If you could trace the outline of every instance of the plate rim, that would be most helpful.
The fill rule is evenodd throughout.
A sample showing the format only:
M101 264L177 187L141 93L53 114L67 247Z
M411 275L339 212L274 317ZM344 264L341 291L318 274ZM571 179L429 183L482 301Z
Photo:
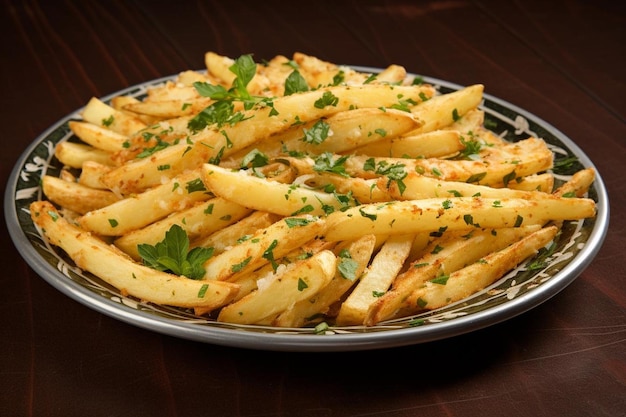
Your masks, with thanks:
M597 212L593 229L582 248L566 266L541 285L499 305L461 317L425 326L409 327L362 333L336 334L290 334L255 332L215 326L206 326L178 321L140 310L136 310L91 292L78 282L68 279L40 256L20 225L15 204L19 173L30 155L47 137L81 112L84 106L64 116L41 133L27 146L18 158L9 176L4 195L5 222L14 245L22 257L38 276L70 298L98 312L131 325L161 334L199 342L231 347L258 350L312 352L371 350L419 344L453 337L479 330L513 318L534 308L556 295L579 277L600 251L608 230L610 206L606 187L596 166L575 142L547 121L514 104L484 92L483 98L513 111L539 125L563 143L578 159L583 166L593 168L595 172L594 189L597 196ZM175 74L140 83L101 97L105 101L139 88L173 79ZM459 90L462 85L428 76L421 76L426 83ZM355 65L345 65L358 71L379 72L380 68Z

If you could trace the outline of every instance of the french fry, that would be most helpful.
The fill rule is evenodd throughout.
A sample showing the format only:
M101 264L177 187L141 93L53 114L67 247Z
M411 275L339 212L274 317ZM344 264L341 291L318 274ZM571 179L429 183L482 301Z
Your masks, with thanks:
M507 187L515 190L532 191L537 191L551 193L554 187L554 175L550 173L545 173L541 174L534 174L522 177L516 178L516 180L508 182Z
M484 85L480 84L475 84L450 93L435 96L419 105L412 108L413 115L425 123L410 134L417 134L437 130L450 125L472 110L477 108L483 98Z
M190 240L196 239L210 234L241 219L251 213L249 209L218 197L206 201L202 201L186 209L178 211L141 229L137 229L126 233L115 240L115 245L136 260L140 259L137 247L140 243L153 245L162 240L166 232L174 225L179 225L187 234Z
M587 168L575 173L570 180L565 183L556 190L554 191L554 195L561 196L568 196L583 197L587 193L595 178L595 170L592 168Z
M351 293L341 305L336 321L337 325L362 325L370 307L380 296L386 292L401 269L410 253L414 239L414 235L397 235L389 238L373 258L371 263Z
M364 108L343 111L303 126L299 125L273 136L262 142L242 150L230 157L239 160L254 148L270 157L274 157L289 152L302 152L316 154L327 152L339 153L349 151L366 143L376 142L393 138L419 126L420 122L409 113L392 109ZM323 131L327 130L326 136L322 133L316 133L316 129ZM312 131L311 140L305 135Z
M197 97L196 98L176 99L153 101L146 101L126 104L123 109L138 114L151 116L160 119L167 119L196 114L211 104L212 100L207 98Z
M313 215L323 215L329 208L340 209L346 205L338 196L305 187L289 184L284 184L250 175L244 172L228 170L212 164L204 164L202 171L202 178L208 189L217 195L255 210L271 212L285 216L306 213Z
M81 171L78 180L80 184L91 188L100 189L106 189L106 187L101 181L101 177L112 169L112 167L94 161L88 160L83 163L81 167Z
M137 118L143 123L148 126L158 122L160 119L150 115L140 114L132 112L125 108L127 105L132 104L139 103L142 101L132 96L116 96L111 99L111 105L114 109L122 112L127 114L131 117Z
M280 220L280 216L268 212L255 211L248 216L229 226L223 228L207 236L204 236L191 242L191 247L200 247L213 248L213 252L214 256L226 251L230 247L235 246L239 241L248 240L258 229L263 229Z
M461 182L447 181L421 175L414 172L410 172L401 180L402 188L399 181L390 181L386 178L382 178L377 181L378 187L386 191L391 198L397 200L413 200L431 198L460 197L466 197L479 196L487 198L512 198L539 199L544 197L548 197L552 194L538 191L529 191L506 188L495 188L487 186Z
M58 246L66 252L79 268L89 271L125 294L154 303L182 307L193 307L200 306L212 310L230 302L238 292L238 286L232 283L191 279L159 271L137 263L101 240L66 221L50 202L33 202L30 207L32 220L42 231L51 244Z
M353 155L345 161L345 169L349 174L366 178L373 178L381 175L377 169L368 169L368 167L402 166L406 172L417 172L423 175L450 181L460 181L496 187L502 187L519 178L538 173L551 168L553 160L553 154L542 140L534 138L530 138L513 144L509 144L496 148L488 148L479 160L454 160L434 158L417 159L372 157L368 155Z
M332 250L336 243L322 241L322 240L315 239L307 242L303 245L292 250L287 254L274 262L266 264L253 271L236 275L233 279L228 281L238 284L240 289L234 301L241 299L250 293L257 290L259 282L264 283L267 277L271 276L277 272L281 265L286 266L310 257L319 252L325 250Z
M71 210L79 214L83 214L109 205L118 201L119 197L113 193L107 190L96 189L85 186L76 182L69 182L53 176L45 175L42 179L42 190L49 200L61 206Z
M595 202L587 196L596 174L591 167L567 177L558 173L552 148L542 139L529 137L511 142L486 128L482 83L441 94L433 85L421 83L400 65L391 65L375 75L297 52L290 59L280 54L258 66L247 55L235 60L212 51L205 54L206 72L186 71L147 89L145 96L117 96L109 104L93 97L82 110L82 119L67 123L74 136L56 145L54 155L62 165L58 177L42 176L43 194L52 203L33 203L31 214L49 242L66 250L74 262L130 296L149 302L193 309L196 315L210 314L225 322L284 327L312 326L326 320L330 326L370 326L454 302L484 289L552 239L563 223L596 216ZM162 258L158 253L173 247L190 251ZM193 276L196 280L160 271L165 270Z
M163 183L188 170L199 168L208 158L213 150L199 143L193 144L181 143L167 147L151 156L145 158L133 160L103 175L102 182L110 189L119 195L128 195L142 192L150 188Z
M205 188L198 171L191 171L174 178L166 183L129 198L123 199L107 206L85 213L78 221L81 227L104 236L120 236L141 228L161 219L174 212L187 209L198 202L208 200L213 197Z
M84 121L91 123L98 126L105 126L115 132L128 136L146 127L145 123L138 119L114 108L97 98L93 97L89 101L81 113Z
M460 140L461 135L458 131L450 130L436 130L419 134L407 136L402 136L388 140L379 141L357 148L354 152L371 156L383 157L406 158L416 158L420 157L431 158L435 158L452 155L464 148Z
M217 320L231 323L250 324L260 321L267 317L275 315L286 309L291 305L316 293L331 280L335 272L337 260L334 254L328 250L324 250L302 261L286 266L270 277L264 279L268 282L258 283L260 288L237 301L222 308L218 316Z
M386 189L377 186L378 179L365 179L357 177L347 177L330 173L318 173L306 174L300 177L305 184L315 189L325 189L330 186L340 194L350 195L356 200L361 203L366 203L390 201L391 196Z
M333 304L339 302L347 291L358 281L369 262L376 245L376 236L368 235L351 242L347 242L339 247L337 251L339 266L332 280L323 288L314 295L291 305L272 320L271 324L280 327L300 327L323 320ZM346 261L349 265L348 272L342 272L341 263Z
M477 262L451 273L444 283L428 281L423 287L416 289L405 302L415 312L423 309L432 310L459 301L487 287L526 259L537 253L540 248L546 246L555 236L558 230L555 226L550 226L535 232L503 249L491 253L482 258L481 262Z
M122 150L126 141L129 140L127 136L97 125L91 123L75 121L70 121L68 124L73 133L83 141L97 149L101 149L110 152L114 152Z
M351 240L367 234L387 235L409 233L432 232L444 227L448 230L467 230L478 227L489 228L518 227L523 225L542 224L550 220L576 220L595 216L596 210L594 201L590 199L562 198L554 196L548 196L538 200L531 200L515 198L500 199L476 197L470 198L458 197L400 201L388 203L371 203L332 213L327 217L327 228L325 239L332 241Z
M74 168L81 168L86 161L93 161L104 165L113 166L114 164L111 152L104 151L83 143L78 143L65 141L57 144L55 148L55 155L58 160L65 165Z
M538 230L540 225L520 228L490 229L476 230L467 235L449 232L434 240L426 250L424 255L413 262L406 271L401 274L393 281L391 289L370 305L362 322L366 325L371 326L394 317L401 310L406 307L406 301L411 294L426 282L440 277L444 277L461 268L476 261L492 252L503 248Z
M323 219L307 216L296 216L282 219L263 229L259 229L248 239L220 254L209 259L205 264L205 278L235 281L240 277L266 264L271 263L290 252L294 248L300 246L312 240L323 231L325 223Z

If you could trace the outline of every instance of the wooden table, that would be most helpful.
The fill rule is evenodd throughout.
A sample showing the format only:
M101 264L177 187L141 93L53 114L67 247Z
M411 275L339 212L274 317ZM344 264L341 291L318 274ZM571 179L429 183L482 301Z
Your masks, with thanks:
M622 166L626 157L625 7L611 0L582 1L377 1L245 2L241 0L180 2L152 1L4 1L0 16L3 63L1 82L3 149L0 166L3 186L21 152L51 124L84 105L91 96L100 97L141 82L203 66L203 54L209 50L233 57L252 52L257 60L300 51L334 62L379 67L397 63L414 72L462 84L485 83L486 92L532 112L572 138L595 163L606 184L611 204L610 229L600 253L580 277L551 300L520 316L482 330L444 340L400 348L340 353L285 353L221 347L162 335L114 320L68 298L41 279L21 258L2 223L2 290L0 294L0 414L6 416L387 416L623 416L626 412L626 303L624 251L626 244L626 191Z

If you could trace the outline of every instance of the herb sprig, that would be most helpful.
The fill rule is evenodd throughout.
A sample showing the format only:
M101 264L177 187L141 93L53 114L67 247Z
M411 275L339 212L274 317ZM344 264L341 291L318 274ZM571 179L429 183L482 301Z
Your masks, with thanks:
M189 239L186 233L181 226L174 224L166 233L164 239L153 246L149 244L139 244L137 248L139 254L143 260L144 264L152 268L160 271L169 272L195 280L203 278L205 271L203 264L213 255L213 248L196 247L189 251Z

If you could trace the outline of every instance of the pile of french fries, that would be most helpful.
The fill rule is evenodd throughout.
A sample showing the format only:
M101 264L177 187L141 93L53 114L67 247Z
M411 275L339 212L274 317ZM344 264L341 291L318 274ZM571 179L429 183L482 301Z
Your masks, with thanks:
M483 85L473 85L444 95L395 64L376 74L363 73L301 53L255 65L253 77L244 81L238 60L211 52L205 54L206 72L186 71L148 91L144 99L121 95L106 103L94 97L87 103L79 119L68 123L77 140L59 142L54 154L64 167L59 176L43 176L42 185L46 200L30 205L32 219L50 243L59 247L80 267L120 290L121 294L146 302L178 307L225 322L290 327L314 326L323 323L338 326L368 326L438 308L462 300L487 287L555 241L563 222L596 216L595 202L585 196L594 179L593 169L584 169L556 188L552 152L540 137L508 142L485 127L482 109ZM175 227L182 229L187 238L168 245L198 261L196 247L211 251L199 266L201 275L193 279L167 268L154 268L143 260L141 247L158 247ZM203 86L217 86L240 95L229 102L232 118L198 127L193 123L217 108L221 98L201 94ZM298 91L288 88L289 80L300 81Z

